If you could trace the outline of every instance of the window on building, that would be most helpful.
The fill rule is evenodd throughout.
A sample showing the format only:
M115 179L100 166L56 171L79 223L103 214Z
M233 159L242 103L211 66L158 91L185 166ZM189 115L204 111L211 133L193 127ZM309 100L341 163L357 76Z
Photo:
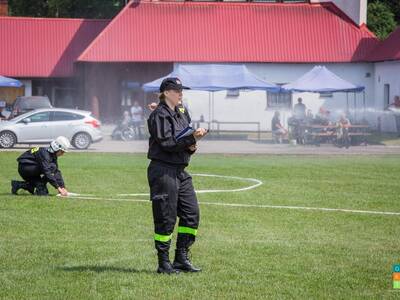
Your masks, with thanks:
M231 90L227 90L226 94L226 98L234 99L238 99L238 98L240 95L240 90L238 89L229 89Z
M384 84L384 108L388 107L390 103L390 84Z
M291 109L292 105L292 93L290 92L280 92L276 93L267 91L267 101L266 110L281 109Z
M327 92L322 92L324 93L319 93L319 98L331 98L333 97L333 93Z

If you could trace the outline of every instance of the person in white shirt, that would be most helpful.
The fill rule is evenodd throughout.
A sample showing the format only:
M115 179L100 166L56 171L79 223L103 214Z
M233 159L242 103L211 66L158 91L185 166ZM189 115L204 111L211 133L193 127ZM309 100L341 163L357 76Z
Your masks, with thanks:
M134 101L134 105L131 107L132 123L135 133L138 137L140 139L142 139L141 126L143 122L143 110L141 106L140 107L138 101Z

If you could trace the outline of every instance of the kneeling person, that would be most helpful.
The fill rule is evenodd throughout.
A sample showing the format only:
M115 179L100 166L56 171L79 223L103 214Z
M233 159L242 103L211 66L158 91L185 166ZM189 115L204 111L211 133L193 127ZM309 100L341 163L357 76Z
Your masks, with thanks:
M68 195L62 176L61 172L58 168L57 159L65 153L70 146L70 141L65 137L61 136L51 142L50 147L35 147L23 153L17 160L19 164L18 167L18 171L20 175L25 181L19 181L11 180L12 194L17 194L18 190L22 189L26 190L32 194L43 196L47 196L48 194L47 183L49 182L63 197Z

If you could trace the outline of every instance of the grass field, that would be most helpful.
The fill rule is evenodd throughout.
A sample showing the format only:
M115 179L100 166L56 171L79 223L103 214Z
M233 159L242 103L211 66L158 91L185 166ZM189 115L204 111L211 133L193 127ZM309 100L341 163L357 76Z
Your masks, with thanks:
M223 206L201 204L201 222L197 242L191 251L194 263L203 268L202 274L156 275L156 257L152 237L152 222L150 202L111 201L120 193L144 193L148 191L146 175L147 159L141 155L70 153L59 160L69 191L77 193L92 194L109 200L61 199L57 197L36 198L28 195L14 196L9 195L9 180L17 177L16 166L17 152L0 152L0 298L11 299L273 299L366 299L400 299L400 290L392 289L392 265L400 263L400 215L386 215L329 211ZM196 155L192 161L189 172L257 178L264 182L259 188L243 192L199 194L199 202L334 208L358 210L400 212L400 156L325 157ZM238 179L193 177L196 189L230 189L244 187L249 184Z

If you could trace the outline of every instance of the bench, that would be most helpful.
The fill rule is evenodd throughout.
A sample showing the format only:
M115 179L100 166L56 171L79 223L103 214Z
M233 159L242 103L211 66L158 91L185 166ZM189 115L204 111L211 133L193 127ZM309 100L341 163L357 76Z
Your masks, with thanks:
M259 142L261 138L261 127L260 122L256 122L226 121L220 121L214 120L210 122L201 121L197 121L193 120L192 123L196 124L196 126L201 127L202 124L206 124L211 131L212 133L216 133L219 138L221 132L238 133L246 133L250 131L248 130L223 130L222 131L221 126L226 125L255 125L257 129L257 138Z

